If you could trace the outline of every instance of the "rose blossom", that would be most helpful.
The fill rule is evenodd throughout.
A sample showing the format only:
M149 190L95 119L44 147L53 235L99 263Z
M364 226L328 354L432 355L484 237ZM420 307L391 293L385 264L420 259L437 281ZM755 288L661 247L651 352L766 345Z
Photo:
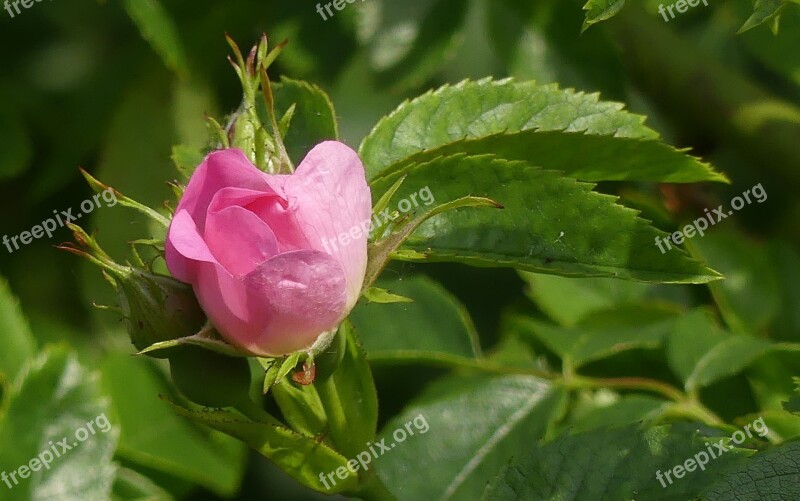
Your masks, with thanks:
M364 279L367 261L367 234L353 240L347 245L328 250L322 243L349 231L371 217L371 197L362 162L354 151L342 143L331 141L314 146L292 175L270 175L258 170L239 149L218 150L209 154L192 175L170 226L166 243L166 262L173 276L192 285L200 303L213 325L227 341L254 355L279 356L310 347L321 333L334 329L346 316L357 302Z

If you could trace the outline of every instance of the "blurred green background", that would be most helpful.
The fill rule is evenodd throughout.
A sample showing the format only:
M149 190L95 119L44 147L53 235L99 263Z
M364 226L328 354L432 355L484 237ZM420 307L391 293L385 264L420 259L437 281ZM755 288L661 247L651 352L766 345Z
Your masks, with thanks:
M54 212L76 207L92 194L78 170L78 166L135 199L155 207L172 196L166 183L178 177L170 159L175 143L204 147L209 138L204 115L221 118L239 105L240 87L228 63L225 33L247 48L264 32L275 42L288 38L289 46L271 69L273 79L282 74L316 83L330 94L337 111L343 141L355 148L379 118L407 99L440 85L471 78L510 76L600 93L603 99L625 102L632 111L648 115L648 123L676 146L688 147L731 177L730 186L603 186L599 189L617 194L665 230L703 207L714 207L759 182L769 194L769 203L749 206L727 223L733 250L776 245L796 253L800 235L798 190L800 177L800 9L787 9L777 36L763 26L737 37L735 33L752 8L748 0L737 0L694 9L666 25L655 11L658 2L635 2L614 19L579 34L583 18L580 2L504 0L367 0L350 5L326 22L317 14L314 1L178 0L60 1L36 3L13 18L0 10L0 235L16 235L47 219ZM141 424L165 418L152 394L167 391L162 376L123 354L132 352L117 315L92 308L92 303L114 305L116 297L97 269L53 247L71 238L68 229L60 229L52 239L42 238L12 253L0 246L0 273L19 300L38 344L66 342L77 348L83 362L103 370L102 384L110 393L151 400L142 406ZM215 442L196 430L171 431L173 417L152 441L164 440L164 454L128 431L119 460L178 496L206 500L236 489L241 450L212 458ZM470 311L483 347L491 350L500 336L502 314L509 309L537 309L523 293L525 283L514 271L469 269L461 265L395 265L386 275L399 279L423 271L442 282ZM138 215L118 206L98 209L82 223L116 259L125 260L129 242L152 231ZM443 369L388 367L377 370L383 421L391 416ZM239 499L309 499L313 496L257 456L251 456ZM721 258L744 282L740 289L758 291L765 277L785 273L773 259L749 261L759 250ZM709 298L707 290L688 286L678 294L701 302ZM212 468L229 469L219 486L201 480ZM798 330L786 329L786 340L800 340Z

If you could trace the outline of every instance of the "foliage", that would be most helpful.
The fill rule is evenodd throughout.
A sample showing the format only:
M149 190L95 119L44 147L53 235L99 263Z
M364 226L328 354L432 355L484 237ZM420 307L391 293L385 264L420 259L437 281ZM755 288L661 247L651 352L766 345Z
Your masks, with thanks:
M800 80L798 0L740 0L694 9L664 24L656 2L476 0L368 0L347 5L326 22L305 2L126 0L122 2L42 3L4 20L4 71L0 86L8 104L0 113L0 200L6 215L2 234L15 235L111 186L118 188L119 207L101 207L73 228L84 250L107 264L107 274L51 248L70 237L66 228L0 258L0 471L12 472L101 414L110 418L111 432L97 434L11 490L0 482L0 499L304 499L326 492L376 499L798 499L800 400L794 379L800 370L800 273L796 189L800 187ZM299 385L304 359L238 361L252 374L253 408L199 406L174 388L166 362L135 354L124 328L137 328L130 303L119 304L108 281L139 268L164 287L163 228L185 181L204 154L229 139L207 116L222 124L240 117L239 84L227 66L224 33L244 43L265 32L280 55L269 68L274 109L260 104L251 111L265 126L258 134L281 136L257 160L274 151L295 166L315 143L334 138L360 147L375 205L392 216L370 242L370 286L326 353L318 354L315 384ZM769 194L767 203L753 203L665 254L654 243L760 182ZM383 440L395 444L367 470L324 486L320 478ZM656 478L722 439L730 452L664 487ZM165 333L169 340L148 354L166 356L188 343L216 349L224 343L205 331ZM760 418L770 431L730 445L730 436ZM397 444L396 432L423 415L429 430ZM436 201L397 208L427 188ZM76 167L84 166L91 190Z

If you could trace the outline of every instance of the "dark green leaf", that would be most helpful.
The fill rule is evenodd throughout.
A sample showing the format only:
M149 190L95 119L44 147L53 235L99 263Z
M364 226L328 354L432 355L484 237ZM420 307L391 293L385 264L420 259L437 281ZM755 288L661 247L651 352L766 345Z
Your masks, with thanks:
M662 255L655 244L656 237L663 238L663 234L638 217L635 211L616 205L615 198L591 191L592 186L522 162L511 162L488 156L475 157L455 155L408 167L372 182L373 198L377 198L401 176L407 177L395 196L396 200L411 199L427 188L435 199L436 204L418 207L415 217L439 204L470 194L497 201L504 209L464 209L441 214L424 223L393 257L413 261L455 261L480 266L506 266L531 271L569 276L606 276L654 282L686 283L705 282L716 279L717 275L678 249Z
M120 457L146 468L150 468L203 486L222 495L231 495L237 490L244 470L245 452L243 445L218 433L208 433L175 414L159 399L159 395L170 393L165 379L155 371L149 360L143 357L134 358L129 355L119 354L108 357L104 362L102 369L104 387L112 397L114 419L121 429L120 442L117 453Z
M317 86L301 81L289 79L284 77L280 82L271 84L275 102L276 114L279 120L292 105L296 105L287 135L284 141L291 160L297 165L315 145L325 140L338 140L338 129L335 112L331 101L327 94Z
M390 421L379 436L391 450L377 459L378 471L388 488L399 500L442 499L478 499L488 481L493 478L509 457L515 456L533 448L546 433L551 422L559 418L566 402L566 392L545 381L527 376L480 377L452 378L437 382L398 416ZM401 441L403 434L396 430L403 430L408 437Z
M351 314L351 319L357 330L371 361L385 362L420 361L437 362L455 357L459 358L474 359L479 352L477 334L465 308L439 284L421 274L396 280L385 279L378 282L381 286L412 299L413 303L378 304L360 303Z
M612 501L639 499L650 501L691 499L692 495L715 480L720 471L741 461L751 451L738 449L726 452L715 459L710 458L705 444L707 438L695 427L686 424L657 427L642 431L637 425L614 429L606 429L571 435L564 435L543 446L531 448L526 455L512 460L504 472L488 485L483 500L500 501L523 499L568 499L576 501ZM679 479L670 475L671 482L663 475L675 467L685 464L688 459L695 462L693 468ZM705 454L706 464L702 471L698 468L696 454ZM660 471L662 480L656 479Z
M774 448L758 454L748 461L743 462L724 472L719 480L704 490L699 499L705 501L728 501L734 499L738 501L760 501L769 499L784 500L800 499L800 442L792 442L780 447Z

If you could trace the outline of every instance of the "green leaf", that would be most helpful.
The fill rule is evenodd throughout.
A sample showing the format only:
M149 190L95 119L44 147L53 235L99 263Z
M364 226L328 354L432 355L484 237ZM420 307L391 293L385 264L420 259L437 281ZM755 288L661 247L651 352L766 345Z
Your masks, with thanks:
M586 180L647 180L667 182L728 181L725 176L715 172L709 166L659 141L657 133L644 125L644 117L626 112L620 103L599 101L598 94L587 94L551 85L538 85L532 82L497 81L486 79L478 81L465 81L453 86L445 86L405 103L379 122L362 143L360 151L369 179L393 174L410 163L426 161L439 156L462 152L474 154L491 153L510 160L526 160L548 169L561 170L571 176Z
M675 309L661 306L630 305L618 307L610 310L590 313L574 326L568 328L555 326L525 317L512 317L512 326L523 335L533 336L544 344L564 361L570 368L576 368L589 362L610 356L625 350L644 348L653 349L660 347L664 338L669 334L679 314Z
M709 385L721 379L738 373L772 348L772 343L744 335L731 335L722 330L706 310L693 310L678 320L669 336L667 346L667 356L670 367L682 380L687 391L692 391Z
M278 118L282 117L292 106L296 105L289 129L284 141L285 146L293 162L297 165L315 145L325 140L338 140L338 128L335 111L332 102L325 92L317 86L301 81L289 79L284 77L280 82L272 84L272 90L275 102L275 111Z
M174 501L173 496L157 485L150 479L132 469L124 468L119 468L113 487L111 501Z
M379 436L390 450L376 460L378 471L388 488L399 501L426 499L479 499L486 483L493 478L508 458L530 450L546 433L550 424L562 415L567 400L563 389L551 386L549 382L529 376L507 376L497 377L475 376L447 378L433 384L398 416L390 421ZM403 434L396 430L404 430L408 436L401 442Z
M655 140L659 134L643 125L644 117L623 111L623 105L611 102L600 102L597 94L587 94L561 89L554 85L540 86L533 82L485 79L478 81L464 81L455 85L448 85L422 95L401 105L393 112L381 120L363 141L359 151L367 169L368 179L374 178L390 165L411 155L466 139L476 139L497 134L512 134L527 130L582 132L590 134Z
M706 501L728 501L734 499L738 501L759 501L767 499L800 499L800 464L797 459L800 455L800 442L794 442L756 454L748 461L739 464L723 473L721 478L703 491L699 499Z
M0 351L0 379L5 379L9 381L13 381L26 362L36 354L36 342L31 332L18 300L14 296L8 284L4 278L0 277L0 331L3 337L3 347Z
M127 13L137 26L143 38L149 42L153 48L161 57L167 67L182 77L188 76L189 71L187 58L177 27L167 11L158 0L124 0L124 6Z
M278 382L283 380L298 366L302 352L296 352L286 357L274 359L270 359L258 358L259 362L266 370L263 386L263 393L266 394Z
M381 304L404 303L413 302L413 299L392 293L388 290L376 287L371 287L363 292L363 295L368 302Z
M610 397L607 392L601 392L589 408L578 408L570 418L568 422L563 425L571 433L578 433L591 430L612 428L652 420L660 416L671 403L666 400L644 395L625 395L621 397L617 395Z
M768 335L772 338L795 341L800 340L800 312L796 306L800 298L800 258L790 246L779 242L757 243L731 231L718 231L690 242L689 247L693 254L706 261L724 275L727 279L708 285L726 323L735 331L743 332L753 335Z
M393 220L387 225L383 227L378 227L378 234L384 238L368 244L368 263L364 282L366 287L371 286L387 265L392 256L420 225L437 215L458 209L467 208L503 208L500 204L486 197L465 196L434 205L426 210L416 212L410 215L404 215ZM425 187L420 190L420 195L424 194ZM413 193L412 197L418 195ZM399 215L397 211L393 214Z
M594 135L577 132L526 130L512 134L504 133L474 139L454 142L438 148L413 155L391 167L396 169L405 164L420 162L437 157L461 152L474 155L491 154L510 160L525 160L552 170L559 170L571 177L586 181L654 181L668 183L685 183L705 181L729 182L727 177L714 171L710 165L686 154L686 150L679 150L657 140Z
M282 379L272 387L272 394L276 401L286 422L295 430L306 435L322 437L328 430L328 422L325 410L314 385L297 385L287 379Z
M520 276L529 284L527 294L546 314L559 323L566 326L572 326L589 313L626 303L631 303L643 298L652 286L640 283L606 278L570 278L553 275L536 274L525 272L520 272Z
M202 151L193 147L185 145L177 145L173 147L171 158L177 169L186 179L190 178L195 169L203 160L204 156Z
M337 449L349 458L353 458L366 447L367 442L374 440L377 431L378 409L378 398L371 370L360 342L356 336L354 327L346 320L340 327L346 336L347 342L344 357L338 367L329 378L314 383L327 416L330 436Z
M377 0L359 10L362 42L366 43L371 65L377 72L380 81L395 91L401 91L421 85L441 71L444 63L450 58L463 39L463 30L470 3L462 0L448 0L397 2L390 0Z
M494 501L525 499L568 499L576 501L616 501L624 499L639 499L651 501L692 499L693 494L712 482L726 468L740 463L751 451L735 448L714 459L710 458L705 445L707 437L695 426L684 424L640 430L637 425L562 436L542 446L529 448L529 452L521 457L512 459L507 468L487 486L483 499ZM687 460L693 460L695 465L680 478L670 475L671 483L663 475L679 465L684 465ZM704 452L707 463L702 470L698 468L696 456ZM657 472L662 473L662 481L657 480Z
M785 28L777 34L773 34L766 30L750 30L739 37L745 49L755 56L759 61L772 70L793 81L796 85L800 85L800 51L796 50L800 43L800 8L784 9L779 17Z
M588 0L582 9L586 11L586 17L581 30L582 32L586 30L592 25L605 20L609 19L617 14L625 6L625 0Z
M654 243L665 235L651 226L634 211L617 205L614 197L592 192L592 186L522 162L512 162L489 156L474 157L454 155L411 166L375 180L372 185L373 198L378 198L399 176L406 176L395 197L399 199L409 198L425 188L430 190L438 205L469 193L493 200L504 206L502 210L468 209L441 214L424 223L392 258L413 261L454 261L479 266L500 266L567 276L599 276L623 278L649 282L700 283L716 279L717 275L678 249L662 254ZM420 211L430 210L431 206L420 207Z
M174 403L169 404L175 413L236 438L271 460L287 473L301 483L316 490L331 494L354 490L357 484L357 477L351 473L343 480L337 478L338 483L329 489L320 481L320 474L332 472L341 467L346 467L347 460L339 453L315 439L295 432L275 421L268 422L254 421L234 413L223 410L209 410L197 411L182 407Z
M114 419L121 429L120 441L117 453L119 457L134 464L159 471L202 486L223 496L233 495L239 487L245 464L245 450L242 444L226 436L201 430L191 423L175 414L159 400L159 395L171 393L164 377L155 370L150 360L143 357L133 357L124 354L110 355L102 364L103 385L112 398Z
M475 328L464 306L438 283L422 275L416 275L398 280L381 279L378 284L414 300L410 303L380 304L360 303L353 311L350 317L363 343L370 362L423 362L436 363L454 359L474 359L480 352L477 335Z
M80 365L75 356L64 348L50 347L32 362L26 375L12 389L7 409L0 419L0 471L19 473L19 468L25 466L33 471L29 478L17 477L13 492L13 499L108 499L117 467L112 462L118 434L118 423L108 416L108 403L100 391L96 376ZM50 462L47 468L42 467L42 460ZM54 444L56 455L49 444ZM1 485L4 492L8 485ZM33 459L41 464L33 465Z
M739 34L743 33L755 27L770 21L776 21L780 16L782 10L789 5L789 0L753 0L754 7L753 8L754 12L746 21L737 33Z

